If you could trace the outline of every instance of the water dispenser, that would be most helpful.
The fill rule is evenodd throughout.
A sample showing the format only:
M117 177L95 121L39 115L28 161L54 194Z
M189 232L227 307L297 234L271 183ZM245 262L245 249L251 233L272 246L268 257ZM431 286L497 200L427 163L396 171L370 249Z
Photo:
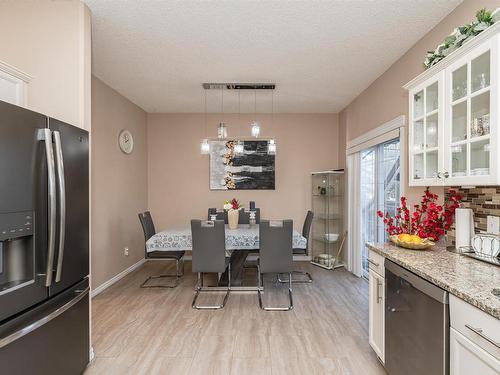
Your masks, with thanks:
M30 210L25 212L7 213L0 214L0 295L6 294L29 284L34 283L35 273L35 251L33 237L33 214Z

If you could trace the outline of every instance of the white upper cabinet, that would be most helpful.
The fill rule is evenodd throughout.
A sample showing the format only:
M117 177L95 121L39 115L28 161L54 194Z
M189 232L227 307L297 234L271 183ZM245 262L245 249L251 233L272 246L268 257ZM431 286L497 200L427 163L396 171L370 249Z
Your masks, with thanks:
M410 91L410 114L411 122L409 135L410 141L410 180L414 186L425 186L438 184L440 175L443 169L443 159L439 152L444 146L443 142L444 138L444 98L443 91L444 73L441 72L425 81Z
M488 185L500 185L500 178L497 148L500 137L498 112L499 104L499 88L498 77L500 72L499 51L500 43L500 23L494 25L407 84L405 88L409 90L409 163L410 169L409 186Z

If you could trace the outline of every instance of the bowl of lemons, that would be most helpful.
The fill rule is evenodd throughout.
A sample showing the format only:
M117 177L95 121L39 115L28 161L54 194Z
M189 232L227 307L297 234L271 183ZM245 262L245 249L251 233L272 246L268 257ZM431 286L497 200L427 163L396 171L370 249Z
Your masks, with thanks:
M391 241L398 246L409 249L424 250L429 248L435 245L434 242L426 238L421 238L417 235L407 234L401 234L397 235L391 235L390 238Z

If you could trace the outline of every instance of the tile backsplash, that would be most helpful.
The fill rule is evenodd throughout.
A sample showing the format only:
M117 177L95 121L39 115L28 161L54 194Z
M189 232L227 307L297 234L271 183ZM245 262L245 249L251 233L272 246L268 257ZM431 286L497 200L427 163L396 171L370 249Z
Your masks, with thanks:
M471 208L474 213L474 225L476 233L485 232L487 228L487 216L500 216L500 186L478 186L473 188L451 187L449 188L456 190L463 196L462 203L463 208ZM455 232L454 226L447 232L447 246L454 246ZM445 194L448 198L448 189L445 189Z

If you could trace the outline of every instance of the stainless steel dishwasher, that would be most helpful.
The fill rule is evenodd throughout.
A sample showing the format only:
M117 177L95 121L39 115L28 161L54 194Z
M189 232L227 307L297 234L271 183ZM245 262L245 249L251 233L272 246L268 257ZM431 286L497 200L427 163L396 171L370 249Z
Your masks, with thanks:
M392 262L386 259L385 264L386 292L385 313L385 368L389 375L449 375L449 308L448 293L442 289Z

